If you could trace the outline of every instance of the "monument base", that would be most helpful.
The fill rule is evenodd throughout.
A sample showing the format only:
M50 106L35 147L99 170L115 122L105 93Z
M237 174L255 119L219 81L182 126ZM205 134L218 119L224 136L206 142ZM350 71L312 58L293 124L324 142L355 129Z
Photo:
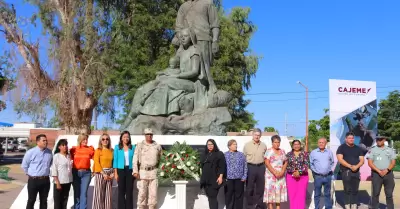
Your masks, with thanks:
M133 135L142 135L145 128L152 128L154 134L161 135L214 135L221 136L226 135L225 124L229 123L232 119L227 107L217 107L215 108L210 108L200 113L192 115L182 116L170 116L168 117L158 116L140 115L132 121L130 125L128 125L126 129Z

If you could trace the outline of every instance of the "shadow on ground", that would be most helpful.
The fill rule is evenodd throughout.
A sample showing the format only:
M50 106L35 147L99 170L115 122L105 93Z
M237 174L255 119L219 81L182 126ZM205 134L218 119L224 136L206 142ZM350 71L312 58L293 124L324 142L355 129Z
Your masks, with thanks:
M360 190L358 194L358 202L361 204L366 205L370 205L371 198L367 191L365 190ZM344 192L343 190L339 190L335 192L336 196L337 204L344 208ZM386 205L381 203L380 204L380 209L385 209L386 207Z

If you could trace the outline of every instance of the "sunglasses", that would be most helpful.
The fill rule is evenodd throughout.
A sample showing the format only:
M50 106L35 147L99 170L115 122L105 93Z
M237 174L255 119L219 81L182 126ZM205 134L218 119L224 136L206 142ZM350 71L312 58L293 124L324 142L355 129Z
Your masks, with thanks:
M110 139L108 138L102 138L102 141L110 141Z

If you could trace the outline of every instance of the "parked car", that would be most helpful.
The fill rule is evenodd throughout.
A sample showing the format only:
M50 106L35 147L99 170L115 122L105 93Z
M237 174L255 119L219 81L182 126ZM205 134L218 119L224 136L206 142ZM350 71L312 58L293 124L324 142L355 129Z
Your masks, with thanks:
M18 149L20 152L26 152L28 149L28 141L26 140L22 140L19 142Z
M8 141L7 140L8 145L7 146L7 150L14 152L18 150L18 146L19 144L17 140L12 141L12 140ZM6 149L6 145L6 141L3 141L2 146L3 149Z

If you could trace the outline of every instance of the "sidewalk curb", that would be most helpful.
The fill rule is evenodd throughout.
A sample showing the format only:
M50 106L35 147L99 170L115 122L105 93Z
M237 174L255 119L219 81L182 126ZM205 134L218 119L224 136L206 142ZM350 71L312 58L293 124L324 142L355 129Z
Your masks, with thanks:
M15 180L8 181L3 179L0 179L0 184L13 184L21 186L25 186L26 184L26 183L21 181Z
M27 184L24 182L16 180L12 180L11 183L22 186L25 186Z

